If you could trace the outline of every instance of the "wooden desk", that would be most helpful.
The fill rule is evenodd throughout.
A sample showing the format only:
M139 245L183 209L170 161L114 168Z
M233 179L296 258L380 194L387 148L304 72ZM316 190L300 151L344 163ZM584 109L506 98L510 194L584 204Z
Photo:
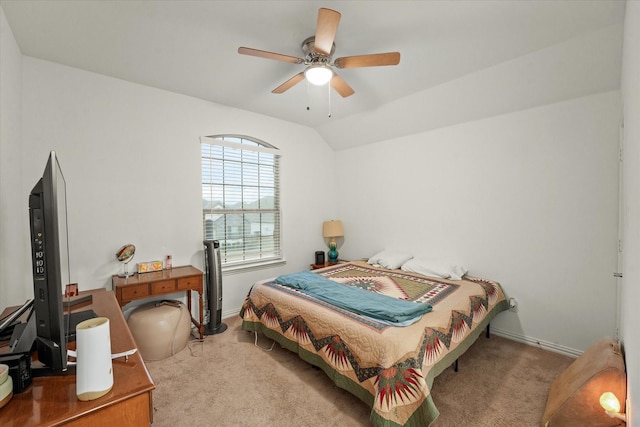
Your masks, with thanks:
M152 391L155 386L139 352L129 356L128 362L121 358L113 360L114 385L111 391L98 399L84 402L77 399L76 392L76 376L72 374L33 378L32 385L21 393L15 395L5 407L0 409L0 423L3 427L48 426L79 426L106 427L131 425L148 427L153 420ZM136 345L112 291L99 290L80 292L81 295L90 293L94 296L91 304L81 304L71 311L94 310L98 316L110 318L111 353L118 353L133 349ZM70 347L75 348L75 343L70 343Z
M116 298L121 307L132 301L158 295L169 294L183 291L187 291L187 303L192 322L198 329L200 334L200 338L204 338L203 311L203 272L192 266L182 266L155 272L135 274L125 278L116 275L112 276L112 280L113 288L116 294ZM191 309L191 290L197 291L199 295L199 322L194 318Z

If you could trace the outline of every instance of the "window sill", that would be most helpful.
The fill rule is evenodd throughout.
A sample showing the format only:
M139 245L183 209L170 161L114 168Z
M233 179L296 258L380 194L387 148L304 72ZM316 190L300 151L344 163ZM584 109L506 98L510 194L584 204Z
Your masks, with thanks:
M247 263L242 263L226 265L221 267L223 274L238 274L250 271L258 270L275 266L284 265L286 264L286 259L280 258L266 261L262 261Z

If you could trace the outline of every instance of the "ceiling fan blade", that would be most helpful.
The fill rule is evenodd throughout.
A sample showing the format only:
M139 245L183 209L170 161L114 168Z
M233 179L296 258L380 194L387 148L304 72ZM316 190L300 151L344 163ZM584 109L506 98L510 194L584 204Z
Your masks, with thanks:
M339 68L352 68L363 67L378 66L397 65L400 61L400 52L387 52L389 53L384 53L337 58L334 62L334 65Z
M331 86L343 97L347 97L355 93L353 89L337 74L335 72L331 82Z
M238 53L242 54L270 59L292 63L296 64L300 64L304 63L304 59L296 57L256 49L244 47L238 48Z
M301 81L304 80L304 72L300 72L276 88L276 89L272 90L272 93L276 94L280 94L284 92L292 87Z
M320 8L318 14L316 34L315 33L314 49L319 53L326 55L330 55L331 53L334 41L341 15L340 13L334 10L325 8Z

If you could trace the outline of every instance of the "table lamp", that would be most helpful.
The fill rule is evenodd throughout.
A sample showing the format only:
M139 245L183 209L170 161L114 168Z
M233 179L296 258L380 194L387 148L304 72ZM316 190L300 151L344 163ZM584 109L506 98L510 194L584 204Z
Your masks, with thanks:
M323 237L330 239L329 245L328 260L329 263L337 263L338 259L338 253L335 238L344 236L343 226L341 220L332 220L323 222Z

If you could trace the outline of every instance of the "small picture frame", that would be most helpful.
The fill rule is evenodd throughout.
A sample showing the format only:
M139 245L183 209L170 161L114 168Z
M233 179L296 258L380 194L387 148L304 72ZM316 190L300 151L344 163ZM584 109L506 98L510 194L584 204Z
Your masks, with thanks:
M163 262L161 261L151 261L149 262L144 262L138 263L138 268L137 272L139 273L143 273L159 271L163 270Z
M69 297L73 297L78 295L78 284L76 283L70 283L72 284L67 284L65 288L65 292L64 296L65 298Z

